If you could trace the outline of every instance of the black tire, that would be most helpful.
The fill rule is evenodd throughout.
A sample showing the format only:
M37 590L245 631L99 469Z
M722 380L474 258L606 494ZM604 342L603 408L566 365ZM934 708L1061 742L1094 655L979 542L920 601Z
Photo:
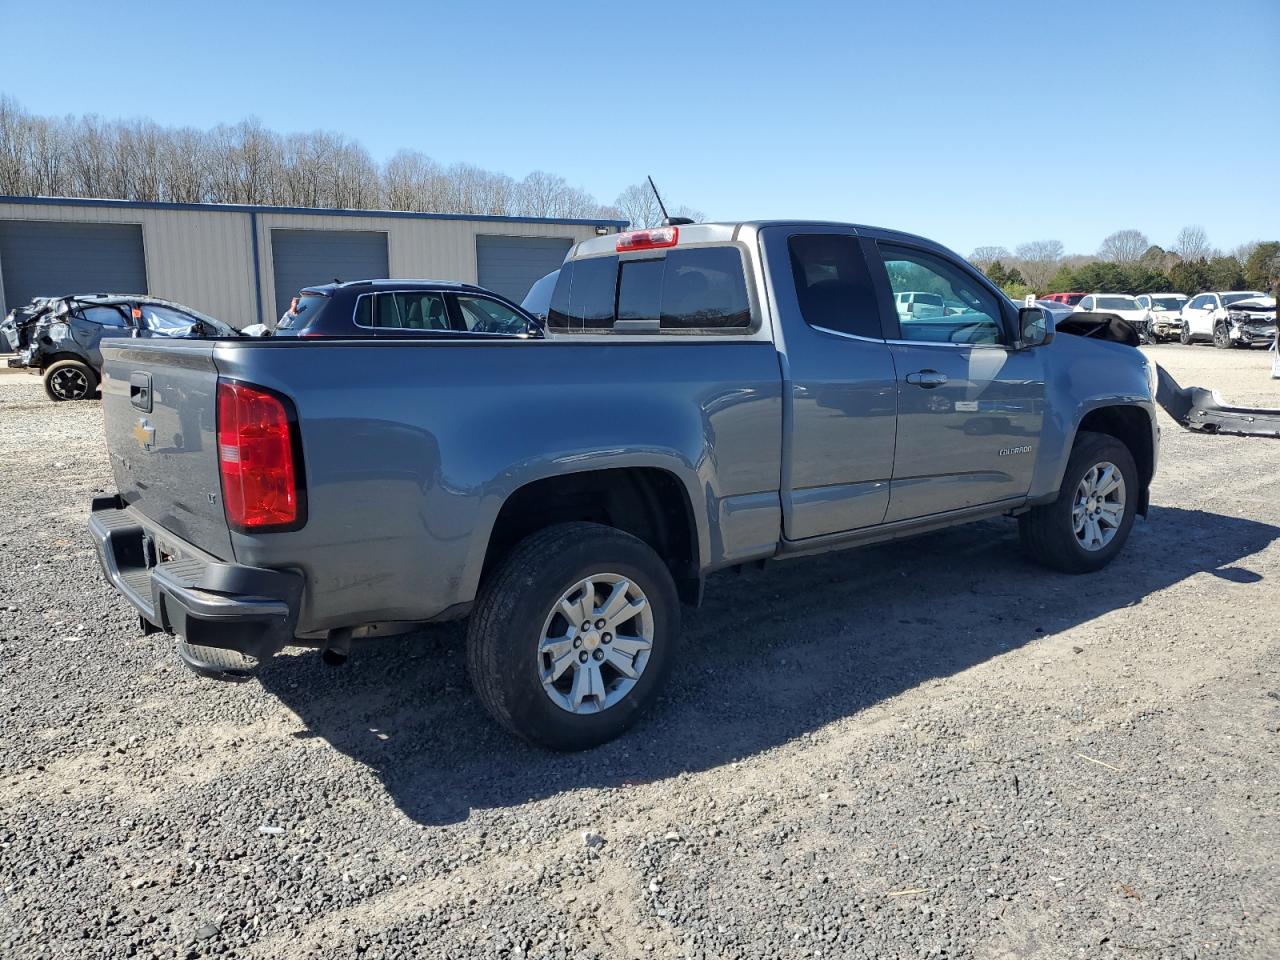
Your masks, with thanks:
M1058 496L1053 503L1036 507L1019 517L1019 533L1023 548L1032 559L1044 565L1066 573L1077 574L1094 572L1108 565L1124 546L1131 530L1140 493L1139 480L1136 465L1128 448L1114 437L1083 430L1078 435L1066 468ZM1080 542L1075 533L1072 518L1075 493L1088 471L1102 462L1114 463L1123 478L1126 493L1122 520L1110 542L1097 550L1088 550Z
M1228 324L1220 322L1214 326L1213 343L1216 348L1223 349L1231 349L1234 345L1231 339Z
M670 572L659 556L644 541L615 529L594 523L576 522L555 525L535 533L517 545L484 583L467 628L467 661L472 683L483 705L506 730L536 745L563 751L583 750L607 742L622 734L656 698L676 653L680 614L678 596ZM648 662L626 697L595 714L574 714L552 702L539 675L537 651L545 621L563 594L584 578L607 571L627 578L643 591L653 615L653 640Z
M1192 339L1189 329L1189 325L1184 322L1179 334L1179 340L1182 345L1191 345Z
M43 379L46 395L55 402L60 402L89 399L93 396L98 386L98 376L91 366L81 361L68 359L55 362L45 369Z

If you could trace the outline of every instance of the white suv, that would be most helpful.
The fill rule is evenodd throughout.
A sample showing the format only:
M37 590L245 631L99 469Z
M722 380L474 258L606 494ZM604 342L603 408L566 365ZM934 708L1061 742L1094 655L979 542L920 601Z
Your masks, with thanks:
M946 314L946 305L944 299L940 294L929 292L916 292L908 291L898 293L895 297L896 309L900 320L910 320L931 319L941 317Z
M1190 299L1185 295L1178 293L1153 293L1136 296L1136 302L1148 311L1148 327L1151 339L1156 342L1179 337L1182 327L1181 311Z
M1182 309L1182 328L1180 332L1180 343L1189 344L1199 340L1212 340L1216 346L1226 348L1232 345L1227 307L1232 303L1266 295L1257 291L1226 291L1199 294L1191 299Z

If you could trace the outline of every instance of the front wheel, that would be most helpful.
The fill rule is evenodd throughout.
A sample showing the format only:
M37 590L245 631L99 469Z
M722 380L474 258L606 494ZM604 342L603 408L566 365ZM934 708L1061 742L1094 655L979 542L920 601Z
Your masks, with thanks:
M46 395L53 401L74 401L88 399L97 387L98 377L92 367L78 360L61 360L52 364L45 370L43 378Z
M1214 327L1213 340L1214 346L1220 349L1230 349L1233 345L1228 326L1224 323L1219 323Z
M1191 345L1192 340L1188 325L1184 324L1179 333L1179 340L1182 345Z
M624 732L656 698L674 656L679 627L679 605L674 582L664 562L646 543L626 533L599 524L576 522L550 526L519 543L486 581L469 622L467 638L468 671L483 705L507 730L535 744L557 750L581 750L607 742Z
M1076 574L1096 571L1110 563L1123 547L1131 530L1140 491L1136 465L1127 447L1109 435L1084 431L1079 434L1067 466L1057 499L1053 503L1033 508L1019 518L1019 533L1024 549L1035 560L1060 571Z

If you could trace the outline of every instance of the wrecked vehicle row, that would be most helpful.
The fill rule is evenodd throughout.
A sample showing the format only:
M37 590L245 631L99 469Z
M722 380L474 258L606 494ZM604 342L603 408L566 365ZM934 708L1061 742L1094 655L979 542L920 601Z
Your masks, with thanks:
M84 400L94 395L100 383L102 367L101 341L115 337L208 338L240 337L240 333L227 324L184 305L151 296L123 294L86 294L33 300L29 305L10 312L0 327L0 331L16 355L8 359L7 366L42 375L47 396L54 401Z

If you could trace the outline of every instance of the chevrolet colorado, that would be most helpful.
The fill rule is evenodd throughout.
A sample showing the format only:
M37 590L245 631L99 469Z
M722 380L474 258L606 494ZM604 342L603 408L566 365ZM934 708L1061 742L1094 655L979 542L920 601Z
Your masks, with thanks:
M140 613L143 629L170 631L187 666L210 676L240 678L287 644L312 645L341 660L357 638L409 631L422 623L467 617L468 669L483 704L513 733L554 749L581 749L616 737L654 698L679 652L680 604L699 602L707 575L722 568L891 540L995 515L1015 516L1030 556L1069 574L1097 571L1115 557L1146 504L1158 451L1154 367L1133 347L1086 336L1058 336L1045 310L1016 306L965 260L926 239L882 229L810 221L679 225L594 238L572 248L555 283L544 328L519 337L456 331L427 339L337 337L104 342L106 439L119 493L94 500L89 524L107 577ZM901 314L895 304L904 291L937 307Z

